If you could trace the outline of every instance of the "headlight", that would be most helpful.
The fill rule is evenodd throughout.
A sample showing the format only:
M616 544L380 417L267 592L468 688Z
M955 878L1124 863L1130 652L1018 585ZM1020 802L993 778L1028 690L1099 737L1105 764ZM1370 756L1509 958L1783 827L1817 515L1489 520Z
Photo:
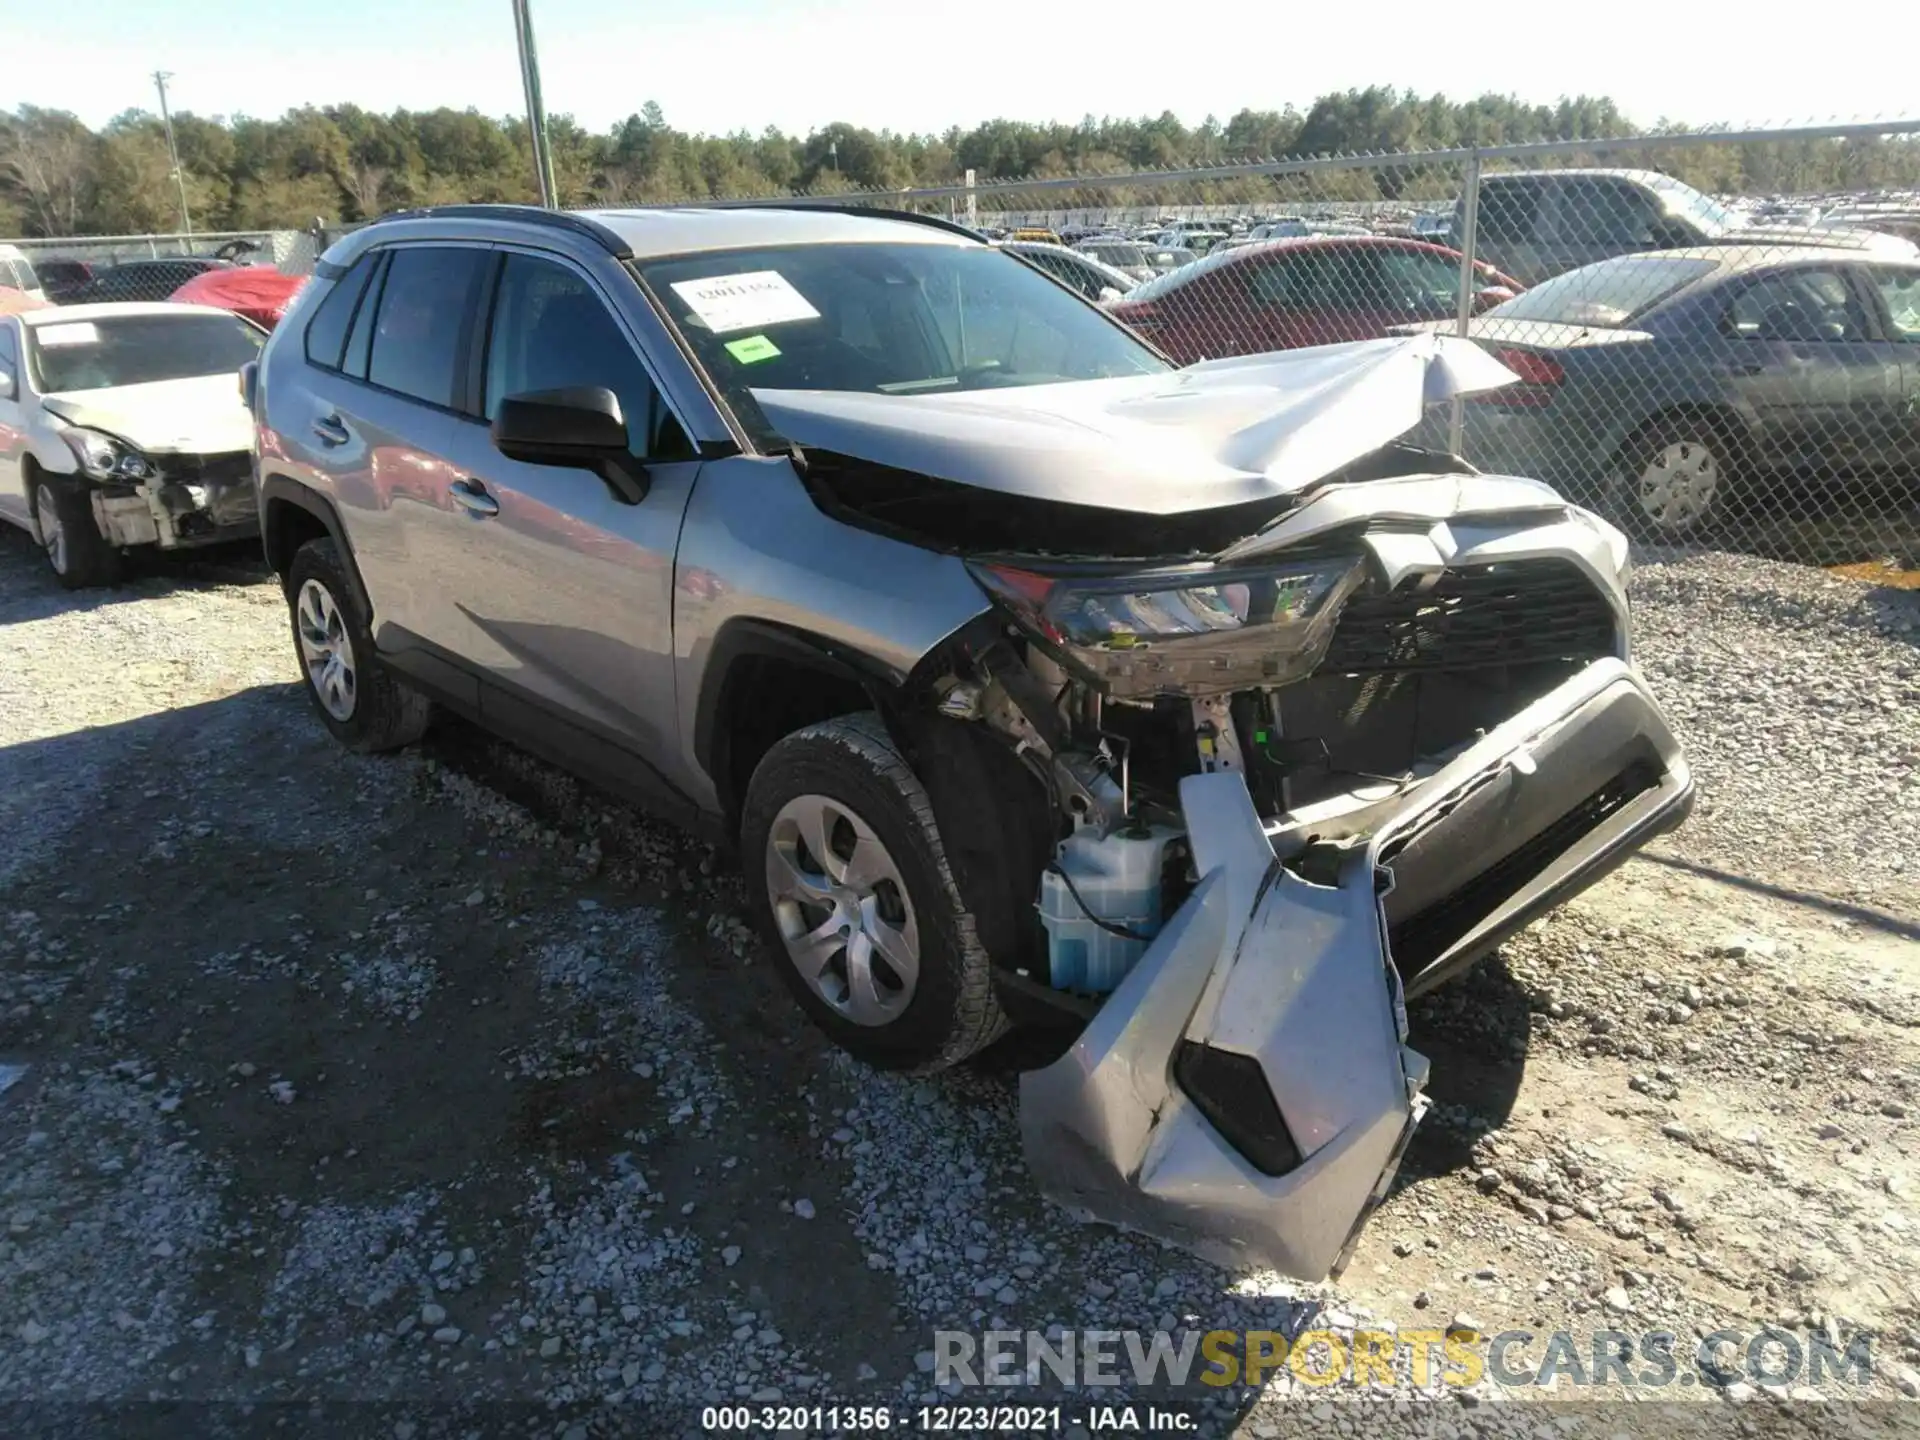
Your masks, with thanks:
M1095 682L1120 695L1286 683L1310 672L1321 656L1343 600L1365 580L1365 561L1353 555L1247 567L1199 566L1124 574L1045 573L1004 564L970 563L970 573L1022 627Z
M150 461L135 449L119 439L95 430L71 427L60 432L85 474L91 479L136 481L151 477L155 472Z

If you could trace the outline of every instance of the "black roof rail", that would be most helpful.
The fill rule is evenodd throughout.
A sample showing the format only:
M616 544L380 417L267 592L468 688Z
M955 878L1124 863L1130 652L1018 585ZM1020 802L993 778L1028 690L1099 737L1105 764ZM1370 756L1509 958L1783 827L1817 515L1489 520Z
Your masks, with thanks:
M739 202L730 202L716 208L753 209L779 209L823 212L877 218L924 225L984 242L985 238L980 232L956 221L937 216L846 202L818 202L774 199Z
M589 238L620 260L631 259L633 252L628 242L610 227L580 214L535 206L498 203L462 203L413 208L382 215L375 223L397 220L438 218L499 220L558 228Z

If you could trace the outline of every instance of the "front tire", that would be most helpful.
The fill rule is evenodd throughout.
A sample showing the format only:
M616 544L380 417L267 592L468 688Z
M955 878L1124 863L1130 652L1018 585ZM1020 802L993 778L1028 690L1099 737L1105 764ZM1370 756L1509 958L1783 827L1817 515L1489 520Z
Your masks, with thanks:
M367 620L335 543L330 538L309 541L296 553L286 579L294 641L309 696L327 729L345 746L362 754L396 749L418 740L429 724L431 706L425 697L402 684L379 662Z
M808 1015L840 1047L875 1067L927 1073L950 1067L986 1046L1007 1028L993 987L991 961L955 883L926 792L875 714L861 714L816 724L783 739L764 756L750 781L743 809L742 856L748 890L784 980Z
M38 477L33 491L35 534L54 576L65 589L74 590L111 585L120 580L122 554L99 533L87 491L79 484L45 475Z

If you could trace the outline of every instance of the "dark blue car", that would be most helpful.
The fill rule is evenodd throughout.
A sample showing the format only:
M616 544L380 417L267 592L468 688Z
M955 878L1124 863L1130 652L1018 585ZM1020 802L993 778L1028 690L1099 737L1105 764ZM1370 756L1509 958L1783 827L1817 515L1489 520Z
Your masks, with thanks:
M1616 257L1555 277L1473 320L1469 333L1519 375L1519 382L1466 404L1464 452L1477 467L1545 478L1574 499L1608 508L1630 529L1661 539L1701 533L1732 506L1775 506L1839 479L1911 487L1920 475L1920 262L1875 260L1841 249L1718 246Z

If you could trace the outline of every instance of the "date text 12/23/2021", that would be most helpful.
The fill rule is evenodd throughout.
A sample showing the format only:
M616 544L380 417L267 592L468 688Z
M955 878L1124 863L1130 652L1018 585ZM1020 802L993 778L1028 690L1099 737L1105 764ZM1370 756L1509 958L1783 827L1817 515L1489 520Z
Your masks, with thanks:
M883 1405L724 1405L703 1407L700 1418L701 1428L708 1433L736 1433L877 1435L891 1433L970 1435L993 1434L1061 1434L1076 1427L1094 1434L1148 1433L1175 1434L1194 1430L1198 1420L1182 1406L1119 1404L1078 1407L967 1404L963 1403L898 1407Z

